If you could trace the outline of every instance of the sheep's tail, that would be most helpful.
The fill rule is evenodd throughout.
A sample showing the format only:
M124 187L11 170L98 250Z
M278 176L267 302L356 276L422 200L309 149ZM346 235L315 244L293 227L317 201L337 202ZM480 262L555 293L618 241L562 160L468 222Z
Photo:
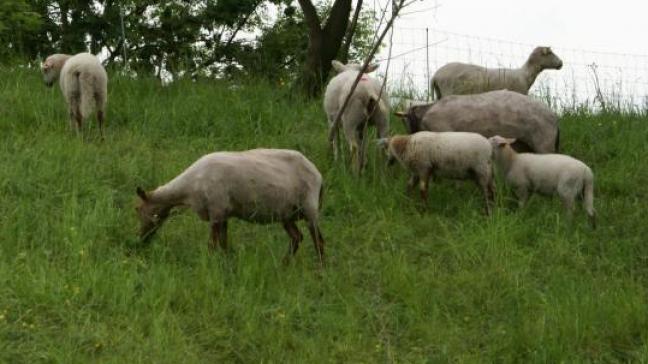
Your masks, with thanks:
M588 168L585 173L584 183L583 190L583 204L591 223L592 227L595 228L596 226L596 212L593 205L594 201L594 178L592 173L590 169Z
M441 97L441 92L439 87L435 79L433 78L431 82L432 82L432 88L431 101L436 101L440 99Z
M75 75L78 83L78 89L80 93L80 110L81 114L84 119L88 117L91 113L93 109L95 101L94 78L89 74L79 72Z

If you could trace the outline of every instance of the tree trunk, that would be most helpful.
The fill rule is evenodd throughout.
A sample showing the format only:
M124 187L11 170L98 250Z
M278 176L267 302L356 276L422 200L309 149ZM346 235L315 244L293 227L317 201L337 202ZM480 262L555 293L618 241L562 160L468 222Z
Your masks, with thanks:
M321 93L325 81L331 68L331 61L337 56L346 32L351 10L351 0L336 0L333 4L330 14L323 28L314 6L310 0L298 0L304 14L304 17L309 29L309 43L305 62L298 83L301 88L308 96L313 97Z
M356 5L351 23L348 28L345 38L344 44L341 51L340 56L340 61L346 64L348 61L350 47L354 36L357 25L358 19L362 8L363 0L357 0Z

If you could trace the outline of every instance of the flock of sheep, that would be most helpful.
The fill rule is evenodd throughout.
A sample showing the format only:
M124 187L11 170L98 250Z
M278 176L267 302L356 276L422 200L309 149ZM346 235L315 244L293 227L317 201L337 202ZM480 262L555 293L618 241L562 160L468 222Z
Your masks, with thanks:
M361 76L361 65L331 62L337 74L329 83L324 96L324 107L329 123L329 131L337 134L338 116L352 156L352 166L359 173L365 165L365 138L367 125L375 125L379 137L378 145L384 149L390 164L397 161L411 172L408 188L414 188L418 183L422 200L426 202L430 177L474 180L482 190L487 214L492 213L494 197L494 179L493 164L497 166L522 206L532 192L549 195L558 194L571 215L577 197L581 197L591 224L595 228L595 211L593 207L593 174L587 165L571 157L557 153L559 145L558 116L545 105L527 96L529 88L543 69L561 69L562 61L547 47L537 47L524 65L518 69L490 69L469 64L451 63L440 68L431 80L436 100L429 104L410 106L406 112L397 112L409 134L389 136L389 98L383 84L369 75L378 65L370 65ZM227 248L227 220L232 217L258 223L281 222L291 240L285 261L295 254L303 237L295 222L305 219L321 263L324 259L324 242L318 222L323 190L323 179L315 165L298 151L277 149L254 149L240 152L218 152L204 155L171 181L151 191L136 188L140 201L137 207L140 223L140 237L145 241L151 238L175 207L189 207L211 226L210 249ZM107 75L99 60L90 53L71 55L56 54L48 57L42 66L45 83L50 87L58 79L68 107L71 126L79 132L82 122L96 108L101 137L107 96ZM331 142L336 160L339 146L336 137ZM355 78L359 78L356 89L350 94Z

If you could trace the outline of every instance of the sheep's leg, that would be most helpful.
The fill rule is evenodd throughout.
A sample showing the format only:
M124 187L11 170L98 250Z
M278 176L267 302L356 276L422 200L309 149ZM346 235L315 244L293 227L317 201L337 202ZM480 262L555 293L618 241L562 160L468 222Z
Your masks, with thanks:
M334 132L334 136L330 141L330 149L331 147L333 153L334 161L337 161L339 156L338 157L339 151L339 128ZM331 123L329 126L329 134L330 136L333 131L333 126Z
M324 265L324 247L325 243L320 230L316 222L312 221L309 221L308 224L309 231L315 247L320 263L320 265Z
M523 208L526 203L528 199L529 194L528 190L526 186L520 186L515 189L515 194L518 199L518 204L519 208Z
M227 251L227 224L226 220L221 222L212 222L211 229L211 237L210 241L209 248L210 253L214 252L219 246L224 250Z
M103 141L104 137L103 128L104 118L104 114L103 110L98 110L97 112L97 116L98 126L100 134L100 137Z
M491 176L476 175L476 181L479 186L482 190L483 195L485 200L486 212L487 216L492 214L492 207L494 204L494 185Z
M283 261L284 264L288 264L291 257L295 255L299 247L299 245L303 239L303 236L296 225L294 221L287 221L283 223L283 227L291 238L289 249L286 255L284 256Z
M432 170L426 170L419 174L420 178L419 182L420 192L423 203L423 207L426 208L428 197L428 189L430 176L432 175Z
M419 178L418 174L415 174L415 173L411 175L410 178L407 183L407 187L406 190L408 194L410 194L414 188L419 182Z
M367 131L367 124L366 120L365 122L358 126L357 133L357 140L359 141L358 156L358 171L360 172L364 169L366 162L366 147L365 142L366 138L365 138Z

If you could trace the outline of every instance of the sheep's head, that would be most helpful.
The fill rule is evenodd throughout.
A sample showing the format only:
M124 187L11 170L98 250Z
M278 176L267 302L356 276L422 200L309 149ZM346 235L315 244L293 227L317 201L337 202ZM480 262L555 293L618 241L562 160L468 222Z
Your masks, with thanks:
M43 62L41 66L41 70L43 74L43 79L46 86L51 87L58 79L63 65L69 56L62 54L55 54L50 56Z
M538 47L534 49L529 58L529 62L541 69L556 69L558 70L562 68L563 64L562 60L557 56L553 52L550 47Z
M395 162L395 158L390 151L389 147L390 143L390 138L381 138L376 141L378 147L384 150L385 153L387 158L387 165L391 165Z
M421 124L423 117L428 110L434 103L428 104L415 105L411 106L404 112L401 111L393 113L397 116L400 117L404 124L406 131L410 134L416 133L421 130Z
M346 65L336 60L332 60L331 63L333 68L337 73L341 73L348 70L359 71L363 68L361 64L352 63L346 64ZM365 73L369 73L375 71L379 66L380 65L373 63L375 64L369 64L366 69Z
M149 240L163 223L169 215L170 209L166 206L156 204L142 188L138 187L136 191L140 200L136 208L137 213L140 221L140 228L139 235L141 240L145 242Z
M497 135L492 137L488 139L491 144L493 148L493 152L497 155L507 148L511 148L511 144L515 143L516 139L514 138L507 138Z

